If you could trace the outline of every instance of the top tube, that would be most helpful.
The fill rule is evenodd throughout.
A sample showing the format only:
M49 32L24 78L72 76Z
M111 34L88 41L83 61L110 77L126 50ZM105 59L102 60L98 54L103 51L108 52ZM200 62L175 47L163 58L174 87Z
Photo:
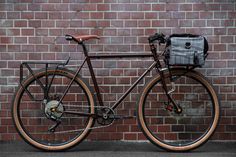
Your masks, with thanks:
M106 55L108 54L104 55L105 54L99 55L88 55L89 58L94 59L102 59L117 58L142 58L153 57L153 54L149 53L150 54L110 54Z

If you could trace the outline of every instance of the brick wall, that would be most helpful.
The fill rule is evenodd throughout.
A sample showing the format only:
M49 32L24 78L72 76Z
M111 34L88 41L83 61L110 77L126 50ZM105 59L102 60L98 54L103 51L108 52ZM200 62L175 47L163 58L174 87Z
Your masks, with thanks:
M19 79L19 65L24 60L63 60L69 56L72 57L71 66L81 63L83 56L81 52L81 48L74 43L69 43L62 37L66 34L74 34L78 35L89 34L95 34L101 36L101 40L89 42L88 48L93 52L103 53L104 52L112 53L116 52L131 53L139 53L148 52L147 37L156 32L163 32L164 34L181 33L185 32L205 35L210 43L210 50L206 65L201 71L215 86L219 94L222 101L222 115L220 125L213 139L218 140L236 140L236 38L236 4L234 0L141 0L0 0L0 89L1 93L0 98L0 140L11 140L19 138L12 124L11 115L11 100ZM106 60L98 60L93 62L96 75L101 86L101 90L106 105L111 105L132 83L139 76L151 61L147 60L134 59L131 61L123 59L118 61ZM96 139L107 139L132 140L143 139L142 134L138 128L135 119L116 122L114 126L92 132L89 138ZM138 96L144 84L151 75L139 84L139 85L118 109L118 113L122 113L133 114ZM86 69L81 73L88 78L88 72Z

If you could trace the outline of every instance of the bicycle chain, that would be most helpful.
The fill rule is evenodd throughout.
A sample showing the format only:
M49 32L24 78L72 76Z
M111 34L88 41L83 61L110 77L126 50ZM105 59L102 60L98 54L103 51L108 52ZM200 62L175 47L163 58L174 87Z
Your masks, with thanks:
M53 132L55 133L67 133L76 132L83 131L86 129L74 129L76 130L61 131L56 132L58 131ZM110 126L114 123L114 119L110 124L102 126L98 126L89 128L89 130L97 129L104 128ZM80 107L84 107L91 108L91 106L87 106L75 105L64 105L65 107L69 106L67 107L78 107L79 108ZM94 108L105 108L103 107L105 106L94 106ZM106 108L108 108L113 111L110 107L105 107Z

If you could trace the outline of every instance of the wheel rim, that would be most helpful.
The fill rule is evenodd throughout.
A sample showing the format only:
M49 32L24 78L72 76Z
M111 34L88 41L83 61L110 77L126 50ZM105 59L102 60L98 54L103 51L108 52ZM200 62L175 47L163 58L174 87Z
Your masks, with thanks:
M33 145L42 149L51 150L59 150L68 148L81 141L85 137L93 123L93 118L83 117L79 117L74 115L62 114L55 114L61 120L61 124L57 127L54 133L48 131L48 129L56 123L52 119L47 116L45 108L47 107L55 101L58 101L54 93L60 94L64 92L66 86L70 81L73 76L67 75L56 71L56 76L53 81L49 93L51 94L47 104L47 106L43 105L41 101L39 102L31 101L27 93L21 88L22 93L19 95L18 99L22 101L15 107L15 113L17 113L17 117L15 119L14 117L17 128L26 141ZM93 100L91 103L91 96L88 95L88 90L84 88L81 84L83 83L80 79L76 79L72 86L63 100L61 105L59 107L61 112L63 110L71 110L75 109L81 112L94 113ZM34 79L29 79L28 83L23 83L29 85L27 88L37 99L43 99L43 96L41 95L42 89ZM44 82L46 77L42 74L38 77L40 77L40 81ZM50 82L50 75L52 79L54 72L48 72ZM73 132L64 132L71 130L78 130L80 129L84 129L79 131Z
M164 108L164 102L168 100L164 93L164 91L160 85L158 87L156 84L160 83L160 79L153 83L151 87L152 90L146 90L144 98L142 102L145 102L142 108L138 108L140 113L139 120L145 134L152 142L166 149L173 150L188 150L197 147L211 135L217 123L218 119L214 111L217 111L218 115L218 107L216 110L213 103L213 97L206 94L210 92L210 90L206 88L204 84L201 84L203 88L196 84L197 77L189 77L186 79L181 78L176 81L176 91L171 94L181 105L184 111L180 114L174 113ZM183 83L187 81L188 85L187 83L184 88ZM188 98L189 100L184 102L183 104L183 100L187 100ZM172 87L168 86L169 90ZM198 99L193 99L197 96Z

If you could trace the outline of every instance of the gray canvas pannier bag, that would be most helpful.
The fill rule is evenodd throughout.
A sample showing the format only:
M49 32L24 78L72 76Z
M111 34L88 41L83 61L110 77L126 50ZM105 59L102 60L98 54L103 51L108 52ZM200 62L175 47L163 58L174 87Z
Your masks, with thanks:
M187 34L174 34L176 35L171 35L168 41L167 42L167 51L165 56L167 64L170 65L189 66L187 65L196 66L200 66L204 65L207 54L208 48L208 44L205 38L202 36Z

